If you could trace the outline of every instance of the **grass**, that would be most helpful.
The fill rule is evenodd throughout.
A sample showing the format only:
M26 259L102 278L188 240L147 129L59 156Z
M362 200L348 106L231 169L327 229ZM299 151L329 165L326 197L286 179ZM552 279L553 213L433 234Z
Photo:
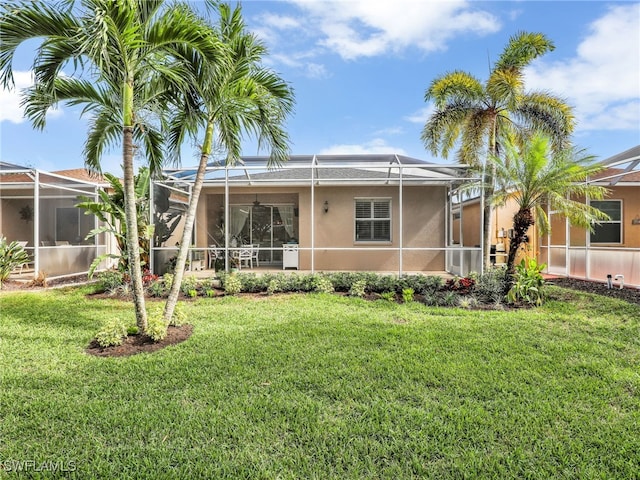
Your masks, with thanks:
M184 310L196 330L187 342L153 353L124 358L95 358L82 352L104 320L115 315L133 318L130 304L112 300L89 300L85 290L0 294L0 467L0 478L14 462L34 462L24 477L121 478L539 478L635 478L640 470L640 328L640 307L600 297L553 288L553 299L540 309L498 312L431 308L415 303L401 305L322 294L242 298L202 299L184 304ZM45 461L74 471L34 470Z

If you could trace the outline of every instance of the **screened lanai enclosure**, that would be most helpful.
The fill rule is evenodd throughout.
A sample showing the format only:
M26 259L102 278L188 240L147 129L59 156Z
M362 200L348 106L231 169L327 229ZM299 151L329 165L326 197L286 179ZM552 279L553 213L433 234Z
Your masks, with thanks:
M605 199L597 201L586 199L589 203L609 215L610 219L594 226L594 232L570 226L566 218L554 212L550 213L551 233L541 239L540 259L547 264L549 273L583 279L606 282L609 274L617 287L621 284L640 287L640 144L603 161L604 170L588 181L606 187L610 193Z
M85 214L84 210L77 208L78 196L96 197L96 192L100 187L98 183L68 175L45 172L35 169L0 162L0 235L5 237L8 242L17 241L22 243L30 257L30 263L19 272L22 278L34 277L41 272L48 278L86 273L94 259L110 249L109 238L103 234L91 239L86 238L89 232L98 226L96 216Z
M481 269L480 260L480 246L452 242L452 202L460 185L471 180L467 167L429 163L401 155L386 154L382 155L293 155L285 164L269 167L267 157L243 157L235 166L213 161L208 167L198 205L190 253L190 269L295 269L309 271L370 271L404 273L448 272L459 274ZM195 176L196 168L164 170L164 180L156 182L155 192L166 191L169 198L187 203ZM160 274L169 269L177 252L177 243L182 236L177 228L172 236L153 246L152 270Z

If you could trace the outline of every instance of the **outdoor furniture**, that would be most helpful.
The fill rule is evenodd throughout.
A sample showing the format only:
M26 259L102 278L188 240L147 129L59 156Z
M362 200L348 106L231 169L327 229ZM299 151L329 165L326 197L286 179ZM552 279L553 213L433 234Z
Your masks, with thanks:
M209 269L215 269L215 261L219 258L224 259L224 249L219 247L216 245L210 245L208 249L208 261Z
M255 266L259 268L259 256L260 244L253 244L252 247L252 266L255 261Z
M30 265L34 262L30 259L28 261L21 264L15 267L12 271L12 273L20 274L21 275L25 267ZM27 245L29 241L17 241L16 243L24 249Z
M237 249L238 269L241 269L244 263L247 268L252 268L253 250L253 245L244 245Z
M283 270L287 268L292 268L299 269L298 250L298 244L283 244Z

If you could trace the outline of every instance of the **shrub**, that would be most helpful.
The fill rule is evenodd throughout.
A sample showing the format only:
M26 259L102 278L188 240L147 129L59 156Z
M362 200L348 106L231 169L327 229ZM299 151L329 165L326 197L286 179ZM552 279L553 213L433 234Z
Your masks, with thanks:
M180 288L183 294L188 296L193 297L197 296L197 291L198 281L194 275L190 275L183 278ZM191 294L192 290L196 292L196 296Z
M495 267L489 269L482 274L478 276L472 292L481 302L486 303L500 304L503 300L509 289L508 278L505 267Z
M507 295L507 299L511 303L521 302L532 305L541 305L545 298L545 293L543 287L545 282L541 272L546 266L546 264L538 264L535 259L530 259L528 264L523 260L516 266L516 270L513 276L513 284Z
M334 288L332 283L328 277L320 275L315 277L314 284L314 291L320 293L334 293Z
M172 287L174 278L174 275L171 273L166 272L162 277L165 288L168 292Z
M396 300L396 296L395 292L388 291L380 294L381 299L390 302L392 302Z
M409 303L414 301L414 290L411 288L405 288L402 290L402 294L403 302L405 303Z
M437 304L443 306L452 306L456 305L457 301L458 295L455 291L445 291L442 295L438 297Z
M179 304L177 304L174 309L174 311L169 325L177 327L181 326L185 324L187 320L187 316L184 312Z
M367 285L365 280L361 279L360 279L351 284L349 291L349 295L357 297L364 297L366 293L366 289Z
M147 323L147 327L145 332L155 343L163 339L167 336L167 325L161 315L154 315L149 317Z
M166 291L165 286L163 281L160 281L156 280L149 285L147 289L148 293L153 297L161 297L165 295Z
M104 324L103 328L96 334L95 340L101 347L105 348L105 347L121 345L124 339L127 335L127 328L121 320L117 318L112 318Z
M108 270L98 273L98 286L101 291L111 293L109 294L114 294L120 286L126 284L125 277L124 273L117 270Z
M139 329L137 326L133 325L132 326L128 326L126 330L128 336L129 335L138 335L139 331Z
M472 296L464 296L458 298L458 305L462 308L469 309L474 308L478 306L478 302L476 298Z
M454 291L464 295L471 293L475 284L475 282L472 278L455 276L454 278L447 280L444 287L448 290Z
M2 282L6 280L13 270L29 261L29 256L23 247L16 240L8 244L4 236L0 236L0 287Z
M233 274L231 275L226 275L225 277L223 286L226 294L231 295L236 295L242 291L242 283L238 275Z
M281 286L279 280L276 278L272 278L269 282L267 289L267 294L269 295L273 295L273 294L278 292L281 290Z

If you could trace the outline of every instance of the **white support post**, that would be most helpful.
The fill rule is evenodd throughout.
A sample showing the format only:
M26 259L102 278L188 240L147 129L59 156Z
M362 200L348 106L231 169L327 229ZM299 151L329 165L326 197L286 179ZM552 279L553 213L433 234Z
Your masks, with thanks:
M230 221L229 200L229 174L228 170L229 166L225 162L225 192L224 199L225 203L224 208L224 235L225 243L224 247L225 257L225 272L229 272L229 225Z
M149 241L149 267L150 273L155 274L155 248L154 239L155 235L152 235ZM155 210L154 207L154 180L151 180L149 184L149 223L153 222ZM154 226L154 233L155 231L155 223Z
M40 199L39 190L39 184L40 180L39 175L39 171L35 169L34 188L34 237L33 235L34 243L34 279L37 275L40 270L40 255L39 257L40 233L39 229L40 223L40 212L39 203Z
M310 197L311 205L311 273L315 273L315 178L317 162L315 154L312 161L311 170L311 199Z
M399 277L402 277L403 273L403 214L404 210L403 199L403 169L402 165L399 165L399 230Z

